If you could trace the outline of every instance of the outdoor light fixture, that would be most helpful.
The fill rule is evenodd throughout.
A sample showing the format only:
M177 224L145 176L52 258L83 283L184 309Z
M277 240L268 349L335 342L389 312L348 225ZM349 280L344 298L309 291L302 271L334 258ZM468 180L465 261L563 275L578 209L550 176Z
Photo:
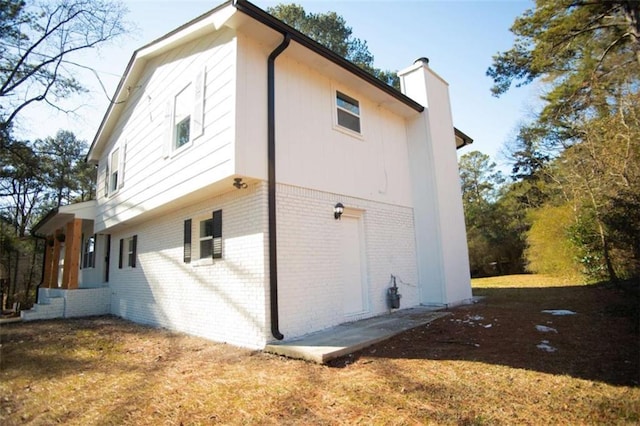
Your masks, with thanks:
M234 178L234 181L233 186L237 188L238 189L243 189L247 188L247 184L243 182L242 183L242 178Z
M336 220L340 220L342 213L343 215L344 208L343 204L339 202L334 206L334 217Z

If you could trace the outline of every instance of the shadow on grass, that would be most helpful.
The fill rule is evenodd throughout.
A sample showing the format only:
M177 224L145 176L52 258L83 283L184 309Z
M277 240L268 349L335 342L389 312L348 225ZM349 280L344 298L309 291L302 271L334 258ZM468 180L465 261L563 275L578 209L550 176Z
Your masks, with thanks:
M474 288L474 295L485 297L480 303L450 310L452 315L404 333L352 356L335 361L332 365L338 368L361 357L473 361L552 374L563 375L617 385L638 386L640 382L640 347L638 329L638 291L626 291L607 285L532 288ZM575 315L554 315L543 310L571 310Z

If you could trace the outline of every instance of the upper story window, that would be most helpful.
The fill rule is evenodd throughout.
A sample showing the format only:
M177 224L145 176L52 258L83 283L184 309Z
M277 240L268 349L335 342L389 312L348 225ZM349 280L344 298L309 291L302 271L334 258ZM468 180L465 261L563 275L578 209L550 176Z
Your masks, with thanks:
M109 192L117 191L118 187L119 155L119 147L112 152L110 164L111 164L109 178Z
M104 177L104 195L107 196L116 192L124 186L124 174L126 150L127 147L126 140L121 140L106 158L106 161Z
M191 116L191 112L193 104L192 85L190 84L177 94L174 101L174 115L173 119L174 125L174 134L173 134L175 149L179 148L187 144L190 140Z
M183 86L179 91L172 94L167 101L165 119L167 130L165 136L164 151L163 155L167 159L172 153L187 147L197 138L203 134L204 130L204 111L205 81L205 70L203 69L195 75L194 79Z
M360 110L359 101L343 93L336 91L337 124L354 132L361 133L360 114Z

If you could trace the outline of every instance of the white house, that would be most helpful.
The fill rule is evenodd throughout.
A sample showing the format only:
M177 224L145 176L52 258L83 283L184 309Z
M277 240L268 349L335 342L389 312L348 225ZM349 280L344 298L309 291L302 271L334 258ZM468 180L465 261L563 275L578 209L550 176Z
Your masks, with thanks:
M58 208L37 226L36 233L48 236L45 273L36 308L23 314L25 319L107 313L245 347L260 348L274 339L292 338L342 323L389 312L388 290L395 280L403 307L458 304L471 297L467 249L455 148L471 140L453 127L447 84L422 59L400 72L402 92L383 83L245 0L229 1L134 52L88 153L87 161L98 165L98 195L96 201Z

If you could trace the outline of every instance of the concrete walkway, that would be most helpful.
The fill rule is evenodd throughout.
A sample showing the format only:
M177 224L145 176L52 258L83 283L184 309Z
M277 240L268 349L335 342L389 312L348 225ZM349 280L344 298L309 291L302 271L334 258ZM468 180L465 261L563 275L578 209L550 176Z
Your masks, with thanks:
M294 358L307 360L322 364L334 359L354 352L388 339L402 332L428 323L438 318L448 315L447 312L439 311L426 307L415 307L417 308L406 309L380 316L340 325L292 340L285 340L269 344L263 349L267 352Z

